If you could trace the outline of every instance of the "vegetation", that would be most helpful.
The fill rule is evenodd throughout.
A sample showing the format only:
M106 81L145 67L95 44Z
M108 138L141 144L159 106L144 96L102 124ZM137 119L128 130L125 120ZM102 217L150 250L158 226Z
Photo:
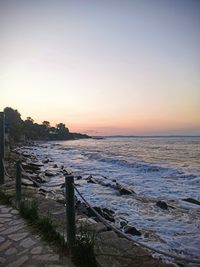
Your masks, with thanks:
M49 121L44 120L42 124L35 123L33 119L31 117L27 117L24 121L21 119L21 115L18 111L13 109L10 107L6 107L4 110L5 114L6 130L9 134L10 138L15 142L22 141L22 139L29 140L69 140L85 138L89 138L89 136L85 134L75 133L71 133L64 123L58 123L55 128L51 126Z
M97 265L94 252L95 238L96 234L94 230L90 229L88 225L86 224L82 224L78 230L76 237L76 241L75 245L73 249L73 254L72 259L74 263L78 266L89 267L96 267Z
M0 203L4 205L10 205L11 204L11 200L12 196L7 194L5 194L5 193L1 188L0 191Z

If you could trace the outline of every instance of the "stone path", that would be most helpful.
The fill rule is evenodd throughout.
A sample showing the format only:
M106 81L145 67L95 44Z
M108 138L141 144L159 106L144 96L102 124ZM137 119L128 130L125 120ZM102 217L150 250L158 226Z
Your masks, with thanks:
M0 266L3 267L60 267L58 266L74 267L70 259L66 258L62 262L60 258L59 260L59 255L54 252L40 237L31 233L28 227L23 219L19 216L18 211L10 207L4 205L0 205Z

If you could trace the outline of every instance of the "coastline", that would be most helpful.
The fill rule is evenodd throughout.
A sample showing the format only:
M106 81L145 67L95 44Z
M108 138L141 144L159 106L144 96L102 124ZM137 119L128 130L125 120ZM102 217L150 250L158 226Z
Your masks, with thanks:
M24 188L29 188L32 192L32 188L36 188L37 195L39 194L42 198L50 200L51 199L63 205L64 201L64 197L62 185L59 189L56 187L56 193L52 190L47 187L45 189L45 183L47 183L56 184L55 180L53 183L52 182L54 179L54 171L63 173L64 165L58 171L58 166L50 159L45 159L43 163L39 162L39 165L47 165L46 167L50 165L51 167L44 176L44 170L42 166L39 166L39 174L38 171L38 166L32 163L31 170L29 169L32 178L35 176L36 181L40 183L40 187L35 187L33 180L31 185L28 181L28 177L24 176L23 182ZM19 155L24 163L28 161L28 165L31 162L37 162L38 164L38 159L34 157L33 149L34 145L36 148L39 144L31 144L31 147L27 146L18 148L14 151L15 155L17 152L17 158ZM101 224L100 222L96 222L97 220L91 212L86 209L84 204L78 200L76 203L76 213L78 217L82 218L88 218L83 220L88 220L94 224L96 223ZM105 215L112 223L112 210L106 209ZM168 266L169 259L165 257L160 257L167 262L163 263L158 260L158 264L166 264L164 265L158 265L158 266L164 266ZM111 232L103 227L99 226L96 228L104 229L103 232ZM51 204L49 205L47 201L45 210L42 211L44 212L49 209L47 207L51 206ZM55 220L59 223L61 218L58 220L56 218L59 212L54 212L56 213ZM80 181L82 177L76 177L75 181ZM147 252L149 258L149 252L145 250L145 256ZM64 219L64 214L63 214L61 219ZM154 256L158 257L158 254L154 254ZM27 153L26 149L31 150ZM34 169L33 165L35 165L36 169ZM41 143L45 146L44 142ZM103 212L102 208L100 212ZM91 178L89 176L89 181ZM116 238L116 234L114 234L114 235ZM121 238L118 236L119 240ZM153 267L157 265L152 265ZM123 246L121 249L123 250ZM22 151L25 150L25 152ZM135 235L135 233L132 234ZM97 209L98 211L98 206ZM110 244L109 247L110 249ZM147 266L149 265L144 265ZM194 265L189 265L192 266Z
M141 264L137 266L157 266L161 267L168 266L175 266L170 263L163 262L159 259L154 259L151 254L145 249L139 247L132 242L122 238L106 227L94 217L94 215L86 209L82 202L78 201L76 203L76 221L77 225L84 221L88 223L98 234L96 250L96 254L102 254L98 256L99 260L98 261L103 267L110 266L111 262L116 262L117 266L127 266L123 264L128 262L128 266L134 262L135 263ZM63 232L63 228L65 227L65 219L64 196L62 198L62 186L59 193L54 194L54 192L44 189L43 184L47 182L50 173L46 176L46 181L41 180L42 175L38 169L41 164L32 154L23 153L19 147L10 153L12 155L10 159L12 162L20 157L23 164L29 164L30 169L25 169L30 172L32 180L35 174L37 174L36 184L33 183L33 179L30 184L29 178L23 172L23 179L22 183L27 195L36 195L39 202L39 209L42 215L50 212L53 219L58 226L59 230ZM112 216L112 211L106 210L104 215L108 216ZM10 171L13 167L7 161ZM40 183L41 187L36 187ZM112 256L113 250L116 252ZM54 170L57 168L54 164ZM109 218L112 222L112 217ZM129 248L127 255L127 248ZM108 254L107 256L103 255ZM46 164L50 162L46 162Z

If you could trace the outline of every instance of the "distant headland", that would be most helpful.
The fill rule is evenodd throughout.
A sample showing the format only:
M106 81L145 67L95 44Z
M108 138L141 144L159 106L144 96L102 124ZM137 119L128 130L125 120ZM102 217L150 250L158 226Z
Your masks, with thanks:
M56 140L73 140L87 138L92 138L86 134L77 133L73 133L69 131L69 130L64 123L60 122L61 123L56 124L56 128L51 126L49 121L44 120L41 124L35 123L33 119L31 117L27 117L26 120L22 120L21 115L17 110L10 107L6 107L4 110L5 118L5 130L8 135L9 135L9 139L13 140L14 142L25 141L36 141L43 140L47 141Z

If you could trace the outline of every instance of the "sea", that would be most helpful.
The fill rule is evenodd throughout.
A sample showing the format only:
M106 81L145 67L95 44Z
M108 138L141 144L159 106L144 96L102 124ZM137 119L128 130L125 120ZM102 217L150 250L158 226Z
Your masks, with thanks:
M75 176L80 176L83 178L75 181L78 189L92 206L96 206L113 210L115 212L116 226L120 228L120 222L123 220L141 231L142 235L132 237L136 240L155 248L178 255L189 257L199 257L200 253L200 205L184 201L184 199L191 198L200 201L200 137L105 137L102 139L87 139L68 141L57 141L40 143L33 149L34 153L41 161L47 158L52 160L53 164L57 163L58 167L63 166L71 170ZM118 191L110 185L117 182L136 193L129 195L120 195ZM168 209L162 209L156 205L157 201L165 201L169 207ZM61 181L63 181L63 177L50 178L49 184ZM90 175L100 182L96 184L86 182Z

